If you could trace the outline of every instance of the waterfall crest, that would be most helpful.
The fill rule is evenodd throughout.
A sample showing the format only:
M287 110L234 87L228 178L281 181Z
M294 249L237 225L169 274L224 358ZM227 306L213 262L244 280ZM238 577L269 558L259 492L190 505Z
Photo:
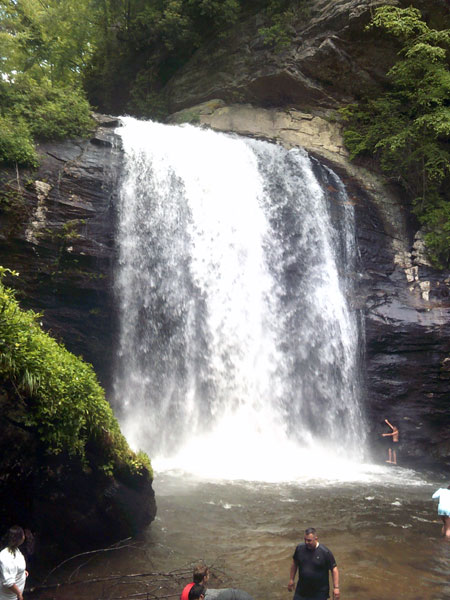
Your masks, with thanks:
M124 433L134 447L145 449L161 468L176 467L224 477L254 479L293 478L293 462L302 457L294 472L313 466L315 458L328 464L333 453L360 458L364 435L358 384L358 315L347 305L357 261L352 209L338 176L314 163L301 148L288 151L276 145L203 130L190 126L169 126L126 118L117 132L122 138L125 160L118 219L119 260L116 283L120 314L120 335L115 386L115 401ZM332 189L333 207L324 189Z

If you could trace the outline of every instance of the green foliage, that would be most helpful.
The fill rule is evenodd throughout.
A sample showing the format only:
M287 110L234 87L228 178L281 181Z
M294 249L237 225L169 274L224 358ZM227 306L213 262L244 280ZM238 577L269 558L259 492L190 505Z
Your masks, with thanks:
M401 42L400 59L387 73L391 87L378 98L365 98L357 105L346 106L341 112L346 124L344 138L352 159L363 155L375 157L383 170L397 179L403 186L412 200L418 219L430 229L426 239L431 258L437 266L449 266L448 235L449 223L441 220L450 218L450 211L445 208L449 201L450 165L450 147L448 141L450 134L450 75L448 53L450 46L450 30L431 30L422 19L419 11L412 7L404 9L391 6L384 6L377 9L369 28L378 27Z
M2 55L0 59L0 115L1 119L0 142L0 162L15 163L26 166L37 166L37 159L34 147L34 139L56 139L85 135L91 126L90 108L81 87L81 76L94 48L92 41L94 29L89 19L89 4L87 0L61 2L57 0L19 0L15 2L2 3L0 10L0 43L2 47ZM11 130L17 131L16 139L11 139Z
M295 2L291 0L271 0L268 4L265 10L266 16L271 23L268 27L260 27L259 32L263 39L265 44L279 50L288 46L291 42L294 29L294 24L299 21L303 21L310 16L310 4L305 0L299 0Z
M94 40L95 26L91 18L90 0L17 0L2 3L0 9L0 40L7 51L2 53L2 72L11 82L17 74L26 73L35 80L48 79L53 83L60 83L68 85L77 84L80 80L80 75L90 58L95 47Z
M422 214L421 221L429 232L425 234L425 241L431 260L437 265L441 264L446 265L450 265L450 202L442 198L437 198L435 203Z
M157 119L162 119L167 113L167 108L166 103L160 94L154 91L155 81L154 73L143 70L138 73L134 82L131 87L130 95L130 99L128 103L128 108L135 114L145 117Z
M67 86L57 87L52 86L49 81L44 79L39 82L24 75L17 75L14 83L4 82L0 85L0 162L36 167L38 162L33 140L40 139L62 139L66 137L85 136L92 127L89 104L81 90Z
M23 165L34 167L37 166L37 156L31 136L29 128L23 119L14 119L10 116L0 116L0 162L11 164L17 163Z
M8 114L19 119L25 119L32 135L36 139L61 139L68 137L85 136L92 127L92 122L89 105L81 89L64 86L53 87L46 78L38 82L24 76L16 78L16 83L9 89L9 99Z
M147 456L143 453L135 454L129 448L91 366L74 356L41 329L39 322L40 314L21 310L11 289L4 286L2 279L6 273L18 275L0 266L0 377L6 381L11 381L16 393L19 410L16 417L24 426L34 429L49 452L57 454L63 451L72 456L77 456L88 466L87 447L96 449L95 454L104 460L98 467L105 473L111 475L118 469L137 474L143 473L148 469L151 476L151 467Z

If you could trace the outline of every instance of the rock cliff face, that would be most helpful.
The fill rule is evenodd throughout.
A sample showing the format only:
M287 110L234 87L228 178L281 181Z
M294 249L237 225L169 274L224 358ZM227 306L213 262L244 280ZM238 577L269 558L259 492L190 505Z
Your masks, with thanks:
M260 14L240 23L231 36L219 41L214 40L200 49L185 66L166 86L167 101L172 112L213 99L218 98L228 103L250 103L265 107L329 108L343 102L350 102L364 90L376 89L386 81L385 73L392 64L397 50L394 44L390 44L375 30L365 31L376 7L387 4L407 6L412 4L421 9L425 18L441 23L442 18L449 15L449 7L445 0L426 1L368 0L313 0L298 4L297 16L289 31L290 43L278 48L264 42L260 30L267 25Z
M277 49L265 42L259 30L266 25L260 14L236 26L233 35L220 44L215 41L200 49L186 66L168 85L166 90L170 108L175 111L183 107L216 98L229 102L249 102L264 106L314 106L331 107L342 101L349 101L363 86L368 88L379 85L392 59L394 49L375 43L375 34L364 33L364 26L370 21L370 11L377 6L386 4L386 0L315 0L314 2L300 3L296 20L292 27L290 44Z
M4 203L0 212L0 263L21 272L16 284L24 307L43 312L42 323L56 338L64 341L67 348L94 365L102 383L108 384L113 366L114 324L114 304L111 284L114 248L114 206L115 181L120 168L120 157L114 147L113 127L118 120L102 118L95 135L89 140L47 144L40 146L41 165L37 173L2 172L3 189L13 200L9 205Z

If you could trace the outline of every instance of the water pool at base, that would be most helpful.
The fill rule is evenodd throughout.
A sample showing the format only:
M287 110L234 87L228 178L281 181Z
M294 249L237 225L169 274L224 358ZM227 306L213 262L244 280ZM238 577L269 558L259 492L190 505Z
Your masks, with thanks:
M317 527L320 541L333 551L340 570L342 600L449 600L450 545L441 538L436 504L430 497L441 482L423 478L407 469L379 467L365 483L310 479L288 483L205 481L181 474L159 473L154 480L159 514L143 538L128 548L83 560L81 570L74 563L67 565L65 575L70 572L79 579L122 573L166 572L186 568L200 559L212 566L211 587L238 587L246 590L258 600L281 600L293 598L287 589L292 554L306 527ZM106 598L145 597L147 587L127 581L125 588L109 582L95 589L87 585L67 587L41 595L40 599ZM181 578L178 589L153 590L147 598L163 597L177 598L186 579ZM63 572L56 572L55 577L62 577Z

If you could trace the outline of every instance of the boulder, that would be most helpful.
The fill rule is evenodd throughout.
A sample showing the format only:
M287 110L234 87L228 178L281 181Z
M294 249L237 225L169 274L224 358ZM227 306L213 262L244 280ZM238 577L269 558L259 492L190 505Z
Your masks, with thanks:
M90 548L98 548L115 542L140 532L154 520L156 513L156 505L151 476L148 471L134 474L124 466L117 469L114 476L103 472L99 466L105 462L94 442L88 445L87 457L88 465L82 463L77 456L70 456L66 453L52 454L48 453L36 430L23 424L23 412L25 405L20 395L9 382L0 380L0 484L0 517L4 528L18 523L34 532L39 543L45 550L43 561L50 565L52 560Z

